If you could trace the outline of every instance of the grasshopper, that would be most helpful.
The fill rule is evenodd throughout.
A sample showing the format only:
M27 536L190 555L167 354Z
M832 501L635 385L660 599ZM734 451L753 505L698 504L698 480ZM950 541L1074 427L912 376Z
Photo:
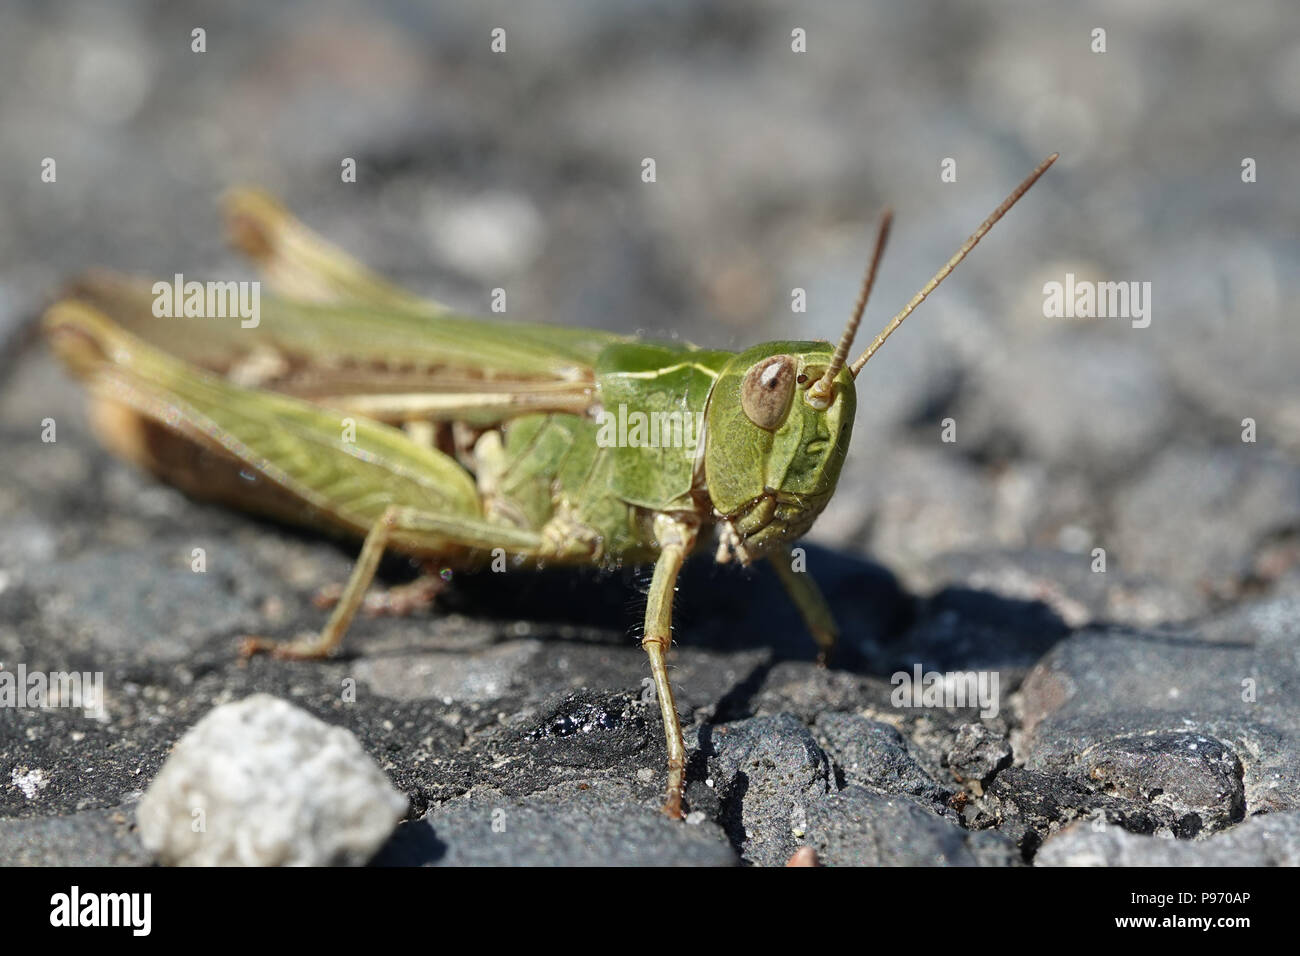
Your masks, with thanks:
M261 192L239 190L226 197L226 218L234 243L260 264L274 290L254 327L210 320L157 319L150 306L157 286L112 274L92 273L44 315L44 330L58 356L88 386L92 424L109 449L191 494L278 519L363 538L359 558L322 631L285 642L245 637L240 650L296 659L323 658L337 650L387 550L425 561L426 568L476 569L504 556L518 566L653 564L641 643L648 656L667 743L666 814L681 817L686 749L666 665L676 579L688 556L715 540L717 561L770 561L827 660L838 629L814 581L790 568L789 545L809 528L832 496L847 450L855 413L855 377L886 340L1057 158L1054 153L1020 184L852 363L848 359L890 230L892 214L881 214L872 257L852 316L839 341L775 341L736 353L649 342L601 331L473 319L399 289L314 234ZM665 415L690 442L647 441L642 431L611 427L615 408L622 415Z

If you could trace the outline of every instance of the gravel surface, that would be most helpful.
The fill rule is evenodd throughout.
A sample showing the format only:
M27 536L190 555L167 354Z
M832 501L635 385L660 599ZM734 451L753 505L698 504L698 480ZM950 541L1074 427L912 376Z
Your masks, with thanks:
M1300 470L1299 195L1292 175L1300 144L1300 21L1289 2L1104 4L840 3L466 3L418 13L402 2L106 6L88 1L0 8L0 660L5 672L102 674L99 708L0 706L0 864L148 864L149 829L136 826L174 746L205 716L258 694L286 701L286 736L335 728L383 773L372 804L392 817L354 840L338 820L313 825L276 781L239 798L262 803L298 859L399 864L782 864L806 845L826 864L1051 865L1296 865L1300 842ZM429 612L357 619L341 656L325 663L238 662L235 639L247 631L285 636L320 627L316 589L345 580L357 548L195 502L106 455L91 435L81 394L34 335L32 322L62 283L93 265L158 276L251 277L221 241L214 198L235 182L270 188L320 231L408 286L478 314L505 287L510 316L737 348L765 339L837 336L852 304L879 207L892 203L897 223L864 326L874 332L1037 161L1057 149L1062 159L862 373L854 443L835 499L810 534L807 560L845 631L837 664L826 670L770 575L692 563L680 585L672 673L689 745L686 824L660 818L666 748L636 636L646 572L457 576ZM1044 283L1151 282L1150 320L1044 317ZM998 693L988 700L927 699L903 681L935 671ZM381 584L409 580L409 564L389 559ZM489 50L494 27L506 29L506 53ZM356 159L357 182L340 182L343 159ZM791 50L793 29L807 30L807 53ZM806 290L807 312L791 312L793 289ZM944 158L956 159L956 182L940 181ZM656 159L656 182L641 181L643 158Z

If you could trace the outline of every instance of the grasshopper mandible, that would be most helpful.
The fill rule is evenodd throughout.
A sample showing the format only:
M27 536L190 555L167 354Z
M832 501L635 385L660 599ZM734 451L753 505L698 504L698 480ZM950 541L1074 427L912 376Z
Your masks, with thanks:
M457 569L481 568L495 552L521 565L654 563L642 631L668 743L666 814L681 817L686 752L666 665L675 582L686 559L716 532L717 561L769 559L826 659L838 634L831 613L811 577L791 570L789 545L809 528L835 491L855 416L855 376L889 336L1058 157L1054 153L1021 183L851 364L847 360L886 242L892 214L884 212L856 308L837 345L822 341L777 341L733 353L680 344L653 344L602 331L471 319L395 287L316 236L260 192L236 191L227 198L226 213L233 240L261 265L279 296L264 303L257 327L153 318L151 283L92 273L44 316L45 331L59 357L88 386L95 429L110 449L192 494L281 519L365 538L354 569L321 633L282 643L256 637L243 639L243 654L265 651L282 658L320 658L336 651L387 550ZM675 422L702 421L701 434L684 449L652 441L610 440L610 416L621 406L646 415L680 413Z

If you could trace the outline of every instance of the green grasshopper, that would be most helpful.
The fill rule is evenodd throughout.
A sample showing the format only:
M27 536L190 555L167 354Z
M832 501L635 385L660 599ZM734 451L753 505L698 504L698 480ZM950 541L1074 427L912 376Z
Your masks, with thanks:
M45 314L44 329L57 354L89 388L94 428L110 449L197 497L365 540L354 569L321 633L282 643L251 636L240 645L245 655L265 651L281 658L323 658L337 650L387 550L426 561L426 568L477 569L503 557L520 566L654 564L641 643L648 656L668 744L666 814L681 817L686 752L666 665L675 582L687 556L715 538L718 562L769 559L826 659L834 647L838 628L811 577L791 570L789 547L827 506L845 459L855 413L855 377L885 340L1057 158L1053 154L1023 181L850 365L848 357L885 246L892 216L885 210L856 308L839 342L777 340L734 353L680 344L652 344L608 332L471 319L397 288L316 236L260 192L238 191L227 198L226 216L235 243L260 264L278 296L265 303L255 328L211 320L155 319L156 285L96 272ZM624 422L638 414L664 424L679 441L653 441Z

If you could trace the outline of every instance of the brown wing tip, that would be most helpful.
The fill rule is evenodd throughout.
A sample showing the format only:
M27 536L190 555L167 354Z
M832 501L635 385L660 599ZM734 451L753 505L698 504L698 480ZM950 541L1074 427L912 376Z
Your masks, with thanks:
M103 313L89 304L73 299L63 299L50 306L41 318L42 332L56 354L74 373L83 374L104 363L109 355L106 334L109 321Z
M247 187L238 187L230 191L221 199L228 240L231 245L256 261L268 259L274 254L283 226L292 219L284 206L268 193L261 190Z
M147 293L152 288L153 282L145 278L98 267L94 267L86 270L63 285L60 293L62 298L87 300L93 302L101 302L107 299L136 296Z

